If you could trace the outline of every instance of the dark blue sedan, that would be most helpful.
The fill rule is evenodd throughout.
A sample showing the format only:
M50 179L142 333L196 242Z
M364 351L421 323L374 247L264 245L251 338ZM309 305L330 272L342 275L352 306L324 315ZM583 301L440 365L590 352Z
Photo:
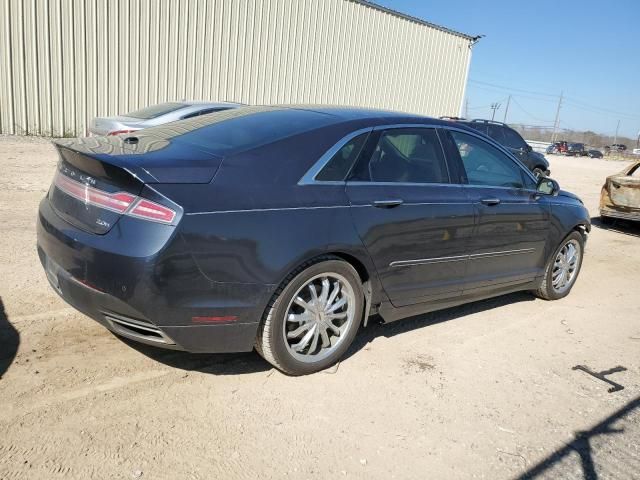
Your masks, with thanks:
M394 112L322 107L245 107L112 137L96 137L55 141L60 160L51 188L40 204L38 219L38 253L51 285L66 301L116 334L152 345L196 352L256 351L282 371L292 374L306 374L328 367L345 353L358 331L374 313L388 321L515 291L528 290L547 300L567 296L580 271L590 216L580 200L547 178L537 179L508 151L483 134L460 124Z

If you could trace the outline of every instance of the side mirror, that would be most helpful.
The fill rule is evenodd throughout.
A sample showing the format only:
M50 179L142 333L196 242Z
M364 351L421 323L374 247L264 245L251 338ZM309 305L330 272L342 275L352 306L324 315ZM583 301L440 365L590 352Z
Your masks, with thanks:
M538 194L543 195L548 195L555 196L559 194L560 188L558 182L550 178L544 177L539 177L537 185L536 190Z

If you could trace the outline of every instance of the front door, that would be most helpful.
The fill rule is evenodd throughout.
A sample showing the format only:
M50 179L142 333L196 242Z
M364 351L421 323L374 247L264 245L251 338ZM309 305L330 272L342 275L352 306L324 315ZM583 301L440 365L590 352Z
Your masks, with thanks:
M474 210L461 185L451 183L448 167L435 128L389 128L372 134L346 186L355 226L374 263L383 287L394 306L401 306L460 295L468 258L467 250L474 223Z
M547 245L550 217L549 204L541 200L535 191L536 183L532 176L503 151L476 135L451 129L450 133L467 177L467 183L464 187L468 199L473 203L478 219L470 245L464 292L469 293L483 289L491 289L501 285L524 283L542 275L547 255Z

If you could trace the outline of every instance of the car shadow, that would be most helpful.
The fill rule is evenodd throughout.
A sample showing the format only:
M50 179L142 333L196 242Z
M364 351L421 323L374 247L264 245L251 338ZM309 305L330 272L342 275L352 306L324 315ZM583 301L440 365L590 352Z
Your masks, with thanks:
M592 217L591 220L592 226L599 229L606 230L618 233L635 237L640 237L640 222L636 222L628 220L616 219L613 218L609 219L605 222L603 222L602 218L598 216L599 217Z
M367 328L361 328L352 344L341 360L343 363L378 337L390 338L394 336L432 325L456 319L472 314L520 302L536 300L533 296L525 291L509 294L421 315L410 317L394 322L385 324L379 316L370 317ZM142 344L113 334L116 338L146 356L158 362L171 367L187 371L196 371L216 375L237 375L267 371L274 368L255 352L216 354L201 354L165 349Z
M528 480L540 478L582 478L586 480L598 480L598 471L604 472L607 477L616 471L625 472L629 478L640 478L640 467L638 463L636 449L632 447L637 439L640 414L640 396L630 401L624 406L588 430L575 432L574 437L570 442L564 442L564 446L560 448L530 468L517 479ZM575 464L576 459L580 464L581 476ZM615 463L615 468L608 470L607 465Z
M406 318L390 323L383 323L382 317L376 316L370 317L367 328L362 328L342 360L344 361L365 347L374 340L379 337L389 338L415 330L460 318L469 315L521 302L535 301L535 297L527 292L517 292L462 305Z
M162 364L185 371L194 371L216 375L237 375L269 371L273 367L259 356L256 352L232 353L217 354L195 353L160 348L143 344L113 334L116 338L146 356Z
M1 379L12 363L16 355L20 341L19 333L17 331L9 321L5 311L1 297L0 300L0 379Z

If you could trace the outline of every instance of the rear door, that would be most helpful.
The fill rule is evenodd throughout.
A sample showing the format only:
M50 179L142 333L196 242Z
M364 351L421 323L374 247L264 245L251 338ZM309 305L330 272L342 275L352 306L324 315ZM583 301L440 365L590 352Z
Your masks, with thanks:
M401 306L460 295L467 261L467 250L474 223L474 208L466 196L461 184L453 184L436 129L418 126L401 126L380 128L372 132L346 185L346 189L355 226L375 265L382 285L394 306Z
M468 199L473 203L478 219L469 250L470 256L464 289L466 294L483 289L492 289L496 286L526 282L542 274L546 257L546 244L549 236L550 220L550 206L535 193L536 182L526 170L503 151L477 135L451 129L449 133L457 150L458 158L467 177L464 189Z

